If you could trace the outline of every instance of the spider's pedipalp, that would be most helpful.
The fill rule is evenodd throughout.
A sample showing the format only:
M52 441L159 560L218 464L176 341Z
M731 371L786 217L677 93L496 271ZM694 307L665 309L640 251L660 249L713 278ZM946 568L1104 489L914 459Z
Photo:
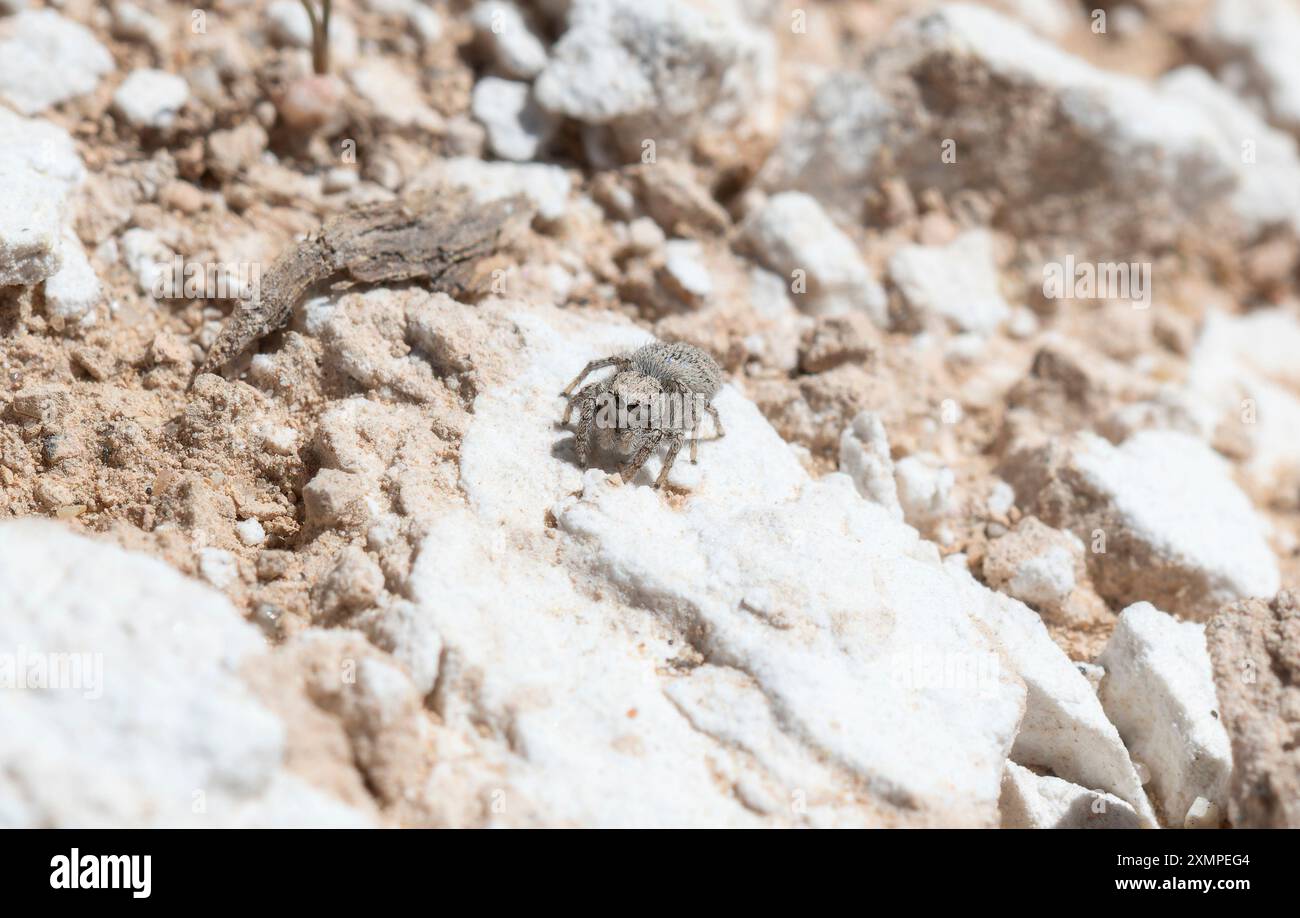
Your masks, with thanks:
M620 472L620 476L625 483L632 481L636 474L645 463L653 452L657 449L665 435L662 430L654 429L646 434L640 447L631 460Z
M598 382L589 385L580 390L575 395L567 396L568 400L562 422L563 425L567 425L570 420L574 406L581 403L583 399L588 397L594 398L597 393L605 384Z

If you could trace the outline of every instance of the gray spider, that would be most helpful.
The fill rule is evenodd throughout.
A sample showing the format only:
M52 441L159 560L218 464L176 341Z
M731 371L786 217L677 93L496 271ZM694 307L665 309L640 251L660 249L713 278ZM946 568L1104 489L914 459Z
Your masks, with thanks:
M654 342L632 352L591 361L561 394L569 399L562 423L568 426L574 407L580 408L575 447L581 468L587 469L593 429L600 447L631 459L619 472L624 482L630 481L658 447L666 441L670 448L654 487L662 488L687 434L695 433L691 440L691 460L696 463L699 438L700 411L711 415L718 439L725 435L717 410L711 403L722 382L722 370L707 353L689 344ZM575 388L592 372L610 366L617 367L617 372L574 393Z

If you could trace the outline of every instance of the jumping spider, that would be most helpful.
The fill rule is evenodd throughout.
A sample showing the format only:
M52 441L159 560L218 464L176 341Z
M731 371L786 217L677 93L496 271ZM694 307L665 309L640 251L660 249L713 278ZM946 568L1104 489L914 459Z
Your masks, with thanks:
M659 446L666 441L670 448L654 487L662 488L686 436L691 433L691 462L697 462L700 410L711 415L718 440L725 434L716 408L711 403L722 383L722 371L707 353L689 344L653 342L632 352L592 361L561 394L569 400L561 423L568 425L575 406L580 408L575 447L581 468L589 467L589 452L593 429L600 447L631 459L619 472L624 482L630 481ZM591 373L607 366L617 367L617 372L574 393L575 388Z

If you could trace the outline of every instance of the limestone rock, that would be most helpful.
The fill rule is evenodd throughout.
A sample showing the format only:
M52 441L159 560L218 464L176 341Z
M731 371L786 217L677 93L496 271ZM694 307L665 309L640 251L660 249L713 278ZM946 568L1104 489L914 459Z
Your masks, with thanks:
M115 69L112 57L90 30L50 9L22 11L10 18L0 20L0 98L21 114L33 115L65 101L91 92L98 86L100 79Z
M1278 563L1265 537L1263 521L1231 477L1226 464L1201 441L1180 432L1150 430L1137 433L1118 447L1086 432L1009 457L1002 474L1016 489L1017 503L1053 527L1070 529L1088 546L1088 568L1099 593L1114 603L1148 600L1185 617L1206 619L1227 602L1251 596L1271 597L1279 587Z
M1148 768L1166 825L1181 826L1198 798L1206 799L1211 806L1226 810L1228 785L1232 764L1230 745L1218 709L1203 625L1178 621L1147 603L1137 603L1124 610L1099 660L1106 672L1098 691L1104 708L1134 757Z
M372 818L314 789L287 771L284 761L284 725L256 700L240 675L240 667L266 651L256 630L241 620L223 597L155 560L74 535L58 525L42 521L14 521L0 525L0 644L22 654L6 658L5 678L25 681L6 688L6 729L0 739L0 823L9 826L184 826L241 825L362 826Z

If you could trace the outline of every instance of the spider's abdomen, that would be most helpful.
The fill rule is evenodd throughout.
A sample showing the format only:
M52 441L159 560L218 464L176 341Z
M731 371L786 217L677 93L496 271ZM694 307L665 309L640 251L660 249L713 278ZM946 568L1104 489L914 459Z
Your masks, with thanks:
M707 400L711 400L721 386L722 374L720 367L706 352L692 345L680 342L667 343L656 342L640 348L632 354L632 366L640 372L659 380L665 389L678 389L701 395Z

